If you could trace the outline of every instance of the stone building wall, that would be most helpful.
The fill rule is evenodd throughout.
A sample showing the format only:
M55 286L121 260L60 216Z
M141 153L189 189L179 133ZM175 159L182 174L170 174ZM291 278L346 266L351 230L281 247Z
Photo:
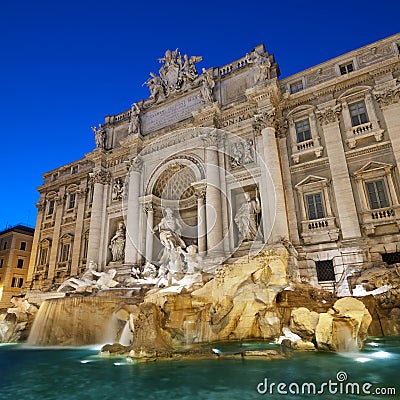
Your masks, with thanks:
M102 270L115 266L123 274L134 265L142 265L146 260L157 263L161 246L153 232L167 207L174 209L185 224L182 233L187 244L196 244L206 263L216 263L235 255L241 248L240 233L234 220L247 192L260 200L259 231L255 244L284 242L292 248L291 265L298 269L301 278L317 286L346 291L344 281L349 274L374 262L382 262L382 253L400 253L399 159L400 152L399 55L400 35L395 35L338 57L279 81L279 68L273 56L260 45L241 58L223 67L210 68L195 76L179 80L174 74L178 64L164 62L165 81L176 85L166 87L119 114L106 117L104 124L95 129L97 147L82 159L44 175L44 183L40 188L39 210L28 279L32 288L48 288L85 269L88 260L94 260ZM126 228L124 259L115 261L109 245L121 222ZM373 193L379 198L371 205ZM389 258L396 260L397 254L390 254ZM214 86L207 92L207 82Z

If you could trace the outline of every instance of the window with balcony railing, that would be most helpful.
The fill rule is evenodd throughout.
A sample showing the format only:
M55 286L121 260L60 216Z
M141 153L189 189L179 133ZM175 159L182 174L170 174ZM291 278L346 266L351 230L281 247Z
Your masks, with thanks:
M323 210L322 194L320 193L315 193L311 194L307 194L306 197L307 210L308 214L308 218L309 220L313 220L323 218L325 217L324 208Z
M360 101L360 102L349 104L349 110L351 118L352 125L353 127L367 123L369 121L366 109L365 103L364 101Z
M365 182L369 204L371 210L389 207L390 206L385 186L384 180L380 179L375 181Z
M309 119L305 119L295 123L295 127L297 136L297 143L298 143L304 142L312 139L310 127L309 120Z

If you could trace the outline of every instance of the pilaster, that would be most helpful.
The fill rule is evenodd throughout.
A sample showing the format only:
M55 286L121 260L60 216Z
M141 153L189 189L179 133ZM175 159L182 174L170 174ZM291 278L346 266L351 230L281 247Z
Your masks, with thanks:
M333 103L325 104L319 106L319 111L317 111L317 117L322 125L326 146L327 154L330 161L330 167L332 178L332 183L343 239L348 239L361 237L361 234L356 206L347 165L343 143L339 124L339 120L341 113L341 106Z
M57 261L59 242L60 236L62 217L63 217L64 205L65 205L63 200L65 192L65 187L60 189L58 196L56 200L56 208L55 210L56 214L53 232L52 243L49 261L49 265L48 278L50 280L54 278Z
M375 92L375 96L384 116L388 133L392 146L393 152L398 169L400 168L400 92L400 82L393 80L381 87L378 86Z
M101 262L101 242L103 221L106 212L104 198L108 194L104 187L109 185L111 177L109 173L100 168L96 168L89 175L90 179L94 186L89 233L88 246L88 253L87 257L89 262L91 260L98 264Z
M77 275L79 270L79 264L81 253L83 226L85 209L86 195L87 194L86 189L81 189L78 193L78 198L77 215L76 220L74 242L72 252L71 275Z

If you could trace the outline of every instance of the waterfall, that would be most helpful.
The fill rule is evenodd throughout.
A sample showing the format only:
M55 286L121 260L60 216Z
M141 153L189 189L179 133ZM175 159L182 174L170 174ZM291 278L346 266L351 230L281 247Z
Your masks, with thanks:
M118 336L119 326L119 322L117 317L114 312L113 312L106 323L104 327L103 333L101 341L103 343L115 343Z
M353 334L354 329L352 325L348 321L340 319L335 319L333 322L333 337L336 343L336 350L340 352L355 352L359 350L357 342L357 338Z
M131 344L132 340L132 333L130 329L130 327L129 320L128 320L125 325L120 337L119 342L121 345L128 346Z
M62 298L50 299L42 303L34 321L27 343L31 345L52 345L75 346L104 343L105 330L110 317L121 302L122 299L101 297L66 297Z

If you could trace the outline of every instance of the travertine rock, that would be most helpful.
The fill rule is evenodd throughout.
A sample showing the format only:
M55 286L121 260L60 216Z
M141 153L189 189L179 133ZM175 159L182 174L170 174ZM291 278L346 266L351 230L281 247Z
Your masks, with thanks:
M350 351L362 347L367 335L368 328L372 320L371 316L363 303L357 299L351 298L343 298L335 302L333 309L320 315L318 324L316 328L316 339L318 348L322 349L340 351Z
M303 338L310 340L315 336L315 330L318 323L319 318L319 314L317 312L311 311L304 307L302 307L292 310L290 322L290 328L292 332L297 334Z

